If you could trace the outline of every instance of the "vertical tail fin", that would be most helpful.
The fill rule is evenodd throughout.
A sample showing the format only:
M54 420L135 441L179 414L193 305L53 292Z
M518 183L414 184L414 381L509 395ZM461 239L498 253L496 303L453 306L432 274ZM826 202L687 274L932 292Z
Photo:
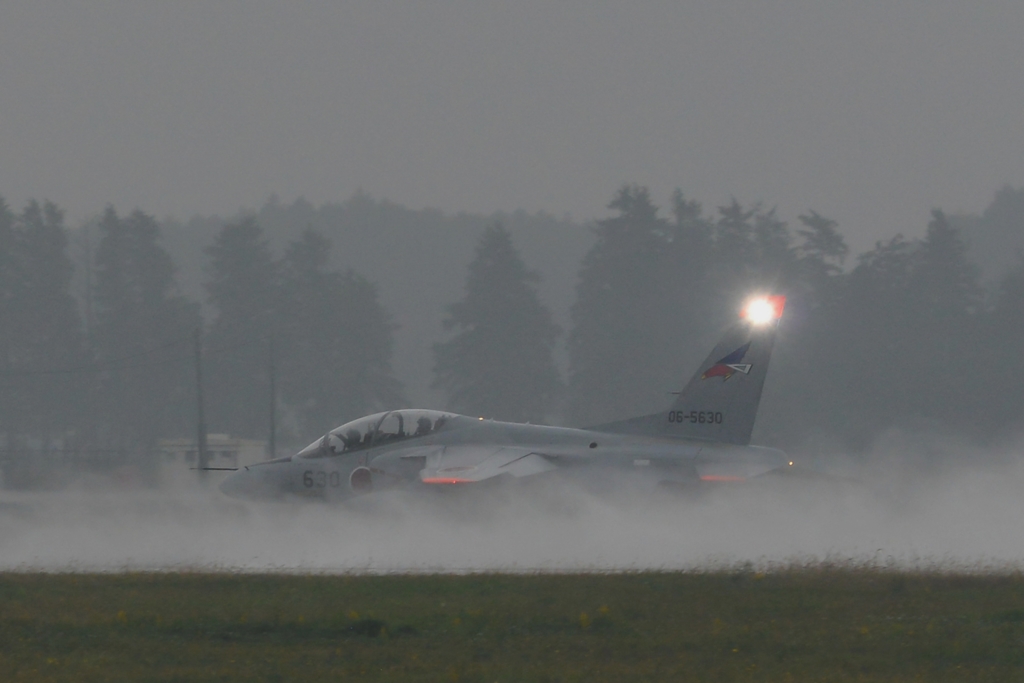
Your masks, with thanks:
M733 325L692 377L666 412L593 428L605 431L654 434L684 438L690 438L745 445L749 444L764 384L780 318L785 304L785 296L771 296L752 300L745 308L740 321Z

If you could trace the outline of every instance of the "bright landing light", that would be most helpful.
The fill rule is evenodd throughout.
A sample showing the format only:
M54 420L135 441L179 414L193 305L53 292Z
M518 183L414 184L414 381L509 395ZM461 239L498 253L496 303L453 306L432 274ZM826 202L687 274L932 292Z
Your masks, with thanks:
M767 297L760 297L750 300L743 309L742 318L756 325L762 325L777 320L781 317L785 303L785 296L769 296Z

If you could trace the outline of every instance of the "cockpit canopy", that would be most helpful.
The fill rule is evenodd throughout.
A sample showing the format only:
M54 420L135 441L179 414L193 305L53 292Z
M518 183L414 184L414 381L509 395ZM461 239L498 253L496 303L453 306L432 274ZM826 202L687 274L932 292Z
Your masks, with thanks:
M352 421L334 429L299 452L296 457L303 458L329 457L407 439L425 436L449 427L455 415L438 411L411 409L405 409L374 414Z

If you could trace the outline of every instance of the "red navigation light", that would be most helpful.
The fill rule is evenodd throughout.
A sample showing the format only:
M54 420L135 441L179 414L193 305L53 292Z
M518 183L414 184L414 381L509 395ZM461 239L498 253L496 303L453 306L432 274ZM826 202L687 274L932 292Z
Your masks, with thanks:
M426 477L422 478L422 482L428 484L451 484L472 483L472 480L453 477Z
M754 324L760 325L779 320L781 318L785 305L786 297L781 295L772 295L770 296L753 298L745 305L741 314L742 318Z

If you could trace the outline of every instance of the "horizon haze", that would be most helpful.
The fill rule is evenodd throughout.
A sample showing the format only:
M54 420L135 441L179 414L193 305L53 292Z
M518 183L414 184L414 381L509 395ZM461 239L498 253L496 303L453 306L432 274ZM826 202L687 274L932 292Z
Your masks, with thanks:
M1024 140L1021 135L1024 5L1004 0L978 4L929 2L826 4L797 0L766 4L734 1L712 5L645 0L639 3L481 5L473 2L236 2L156 4L130 0L71 4L15 0L0 7L0 193L18 207L30 197L49 198L68 209L73 224L100 212L105 203L183 219L255 207L274 192L287 201L302 195L315 203L344 200L358 189L416 208L485 213L522 209L585 221L603 216L608 195L625 181L646 185L662 205L676 185L707 204L765 201L790 220L811 208L838 221L855 251L894 233L923 234L930 208L978 213L1001 185L1024 185Z

